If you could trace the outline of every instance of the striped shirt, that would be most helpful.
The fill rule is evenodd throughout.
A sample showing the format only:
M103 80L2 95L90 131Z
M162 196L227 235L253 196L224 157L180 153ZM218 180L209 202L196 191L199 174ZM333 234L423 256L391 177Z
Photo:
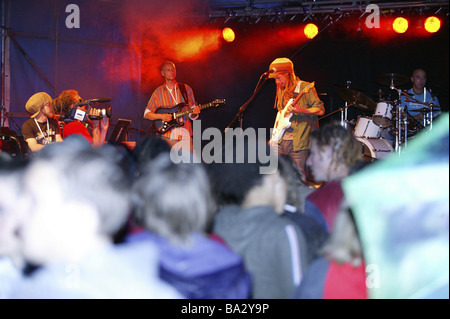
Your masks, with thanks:
M174 90L170 91L165 84L162 85L155 89L149 101L144 114L144 118L146 113L151 112L155 113L160 108L171 108L182 102L185 102L178 85L184 85L177 83ZM184 121L184 126L173 128L162 134L161 136L172 139L177 140L189 138L192 136L192 124L190 121L188 115L179 118L179 121ZM188 98L188 105L184 106L181 110L187 110L191 108L196 104L192 88L185 84Z

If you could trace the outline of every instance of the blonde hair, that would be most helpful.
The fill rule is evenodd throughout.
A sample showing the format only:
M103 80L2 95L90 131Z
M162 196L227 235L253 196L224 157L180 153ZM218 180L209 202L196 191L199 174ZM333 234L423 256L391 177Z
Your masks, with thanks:
M319 128L311 132L310 138L315 141L319 149L322 150L327 146L332 147L333 153L332 161L330 165L334 165L336 167L342 164L349 168L350 168L362 160L362 146L356 139L350 130L345 128L336 122L332 122Z
M294 95L294 91L298 81L301 80L294 74L296 73L288 73L288 79L285 88L279 87L281 86L277 86L277 90L275 102L275 107L280 111L284 108L287 103Z

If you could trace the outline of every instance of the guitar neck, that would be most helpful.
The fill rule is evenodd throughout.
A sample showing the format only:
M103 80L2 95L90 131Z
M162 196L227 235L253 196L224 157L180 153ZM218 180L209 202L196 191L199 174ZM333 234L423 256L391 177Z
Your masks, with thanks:
M315 85L315 81L313 81L313 82L302 90L294 100L290 100L293 102L289 104L291 105L295 105L305 93L306 93ZM286 109L286 108L287 107L283 108Z
M188 110L182 111L175 113L175 117L177 118L188 114L192 113L194 109L190 109ZM204 104L200 105L199 103L199 108L202 109L204 109L210 107L214 105L214 103L206 103L208 104Z
M295 105L305 93L303 90L302 93L301 91L299 95L298 93L298 95L292 103L292 105Z

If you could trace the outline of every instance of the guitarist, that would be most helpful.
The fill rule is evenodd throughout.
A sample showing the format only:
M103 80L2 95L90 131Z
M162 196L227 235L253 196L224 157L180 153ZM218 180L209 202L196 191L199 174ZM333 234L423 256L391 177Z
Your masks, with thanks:
M311 132L319 127L318 116L325 114L324 104L319 98L314 87L311 87L298 101L295 105L288 106L287 112L293 114L290 120L291 126L287 128L280 141L278 141L278 145L271 145L278 148L278 155L287 155L293 158L297 165L305 172L305 161L309 154L310 142L309 136ZM295 97L311 83L303 81L295 74L292 61L287 58L277 58L269 65L269 78L274 78L277 88L275 103L274 107L281 111L288 103L290 99Z
M184 102L184 106L175 111L181 111L193 108L193 112L189 114L189 118L186 116L177 119L185 125L178 127L173 127L166 132L159 135L172 146L182 140L190 142L192 147L192 123L189 121L197 119L200 112L200 109L195 100L193 91L191 87L185 84L178 83L176 80L176 68L174 63L170 61L165 61L160 68L161 74L164 79L164 84L155 89L149 101L144 113L144 118L152 121L159 120L166 122L171 122L173 112L163 113L164 109L170 109Z

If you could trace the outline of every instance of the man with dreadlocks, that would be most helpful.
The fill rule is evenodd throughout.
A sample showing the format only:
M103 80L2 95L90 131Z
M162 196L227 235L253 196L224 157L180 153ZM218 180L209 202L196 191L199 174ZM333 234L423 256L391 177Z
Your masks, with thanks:
M310 154L306 161L306 165L310 168L315 181L325 183L315 190L306 198L305 207L305 214L316 217L328 231L332 228L333 223L344 196L341 186L341 180L356 170L364 166L362 159L362 148L360 143L356 139L351 131L334 122L325 125L310 134L311 143Z
M295 74L292 61L287 58L277 58L269 65L269 78L275 79L277 90L275 102L275 108L280 112L286 107L286 116L290 116L290 126L285 129L280 140L271 139L271 145L278 148L278 155L287 155L293 158L297 165L305 172L305 161L308 156L310 145L309 136L311 132L319 127L318 116L325 114L324 104L319 98L314 87L314 83L303 81ZM277 126L278 121L274 124ZM301 95L298 100L296 98ZM276 126L273 130L277 130Z

